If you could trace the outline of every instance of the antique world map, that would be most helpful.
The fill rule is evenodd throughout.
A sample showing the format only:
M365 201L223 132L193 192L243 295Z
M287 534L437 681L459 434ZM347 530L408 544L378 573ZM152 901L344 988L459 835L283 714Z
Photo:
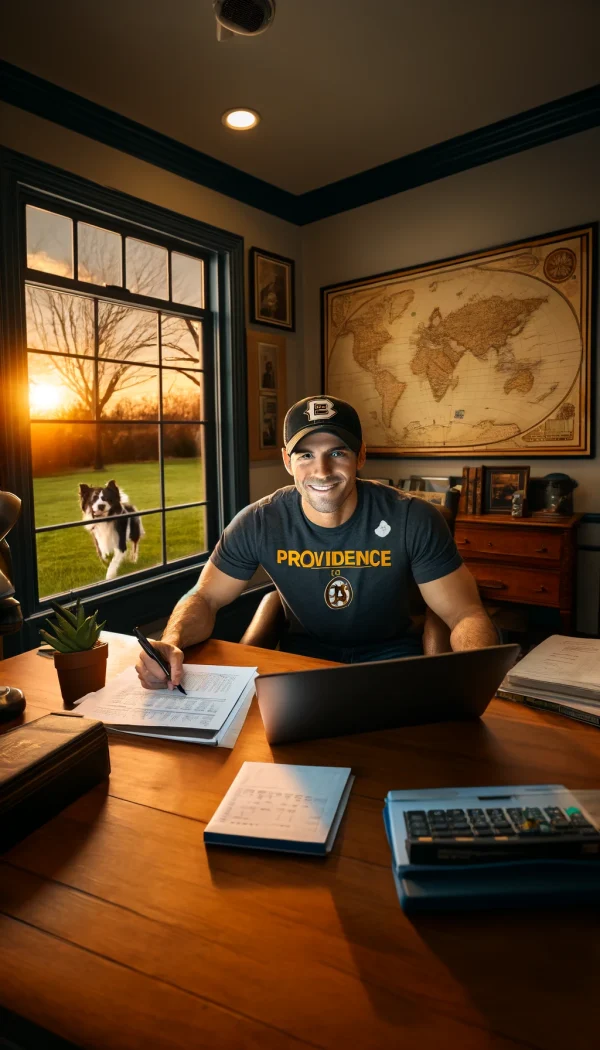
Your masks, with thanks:
M366 444L371 452L392 455L567 455L590 454L590 325L592 240L593 228L587 227L458 259L324 289L325 353L325 392L352 402L361 417Z

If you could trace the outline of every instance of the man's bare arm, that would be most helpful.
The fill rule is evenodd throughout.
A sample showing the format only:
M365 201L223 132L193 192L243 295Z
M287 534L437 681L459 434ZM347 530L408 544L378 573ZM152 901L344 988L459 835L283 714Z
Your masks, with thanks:
M447 624L451 631L450 640L451 646L454 651L485 647L499 644L496 631L482 606L476 583L466 566L462 565L455 571L437 580L419 586L420 591L429 608Z
M178 603L173 611L161 639L182 648L201 642L210 636L214 627L216 614L221 607L229 604L242 594L247 585L247 581L235 579L219 570L212 562L208 561L203 568L195 591Z
M179 602L170 617L160 642L152 642L153 646L166 658L170 666L171 678L169 683L157 663L142 651L136 664L136 669L141 682L147 688L153 689L166 687L173 688L181 681L184 648L203 641L211 635L214 625L217 611L237 598L246 587L247 581L235 579L220 571L210 561L205 564L194 592Z

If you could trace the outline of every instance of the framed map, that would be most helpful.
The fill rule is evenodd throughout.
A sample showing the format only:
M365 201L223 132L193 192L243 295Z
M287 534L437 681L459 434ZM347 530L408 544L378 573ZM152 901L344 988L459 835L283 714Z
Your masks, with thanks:
M596 228L593 224L470 255L322 288L324 391L353 403L359 413L369 453L385 457L452 456L591 456L591 416L592 312Z

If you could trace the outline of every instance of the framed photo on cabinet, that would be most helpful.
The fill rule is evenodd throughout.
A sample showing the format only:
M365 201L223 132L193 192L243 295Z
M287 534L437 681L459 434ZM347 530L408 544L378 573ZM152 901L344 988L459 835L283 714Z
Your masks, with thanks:
M249 455L251 461L272 459L277 461L281 456L283 421L287 407L286 376L286 341L284 336L277 334L268 334L247 330Z
M251 323L283 329L293 332L295 328L295 285L294 281L295 265L293 260L252 246L249 251L249 263L250 319Z

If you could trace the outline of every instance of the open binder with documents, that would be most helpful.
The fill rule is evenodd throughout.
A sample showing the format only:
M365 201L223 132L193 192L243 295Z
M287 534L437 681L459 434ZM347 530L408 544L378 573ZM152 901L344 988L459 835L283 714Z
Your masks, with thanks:
M190 742L214 746L233 747L247 714L254 692L254 683L257 667L231 667L215 665L184 665L182 681L186 696L172 689L148 690L141 685L134 668L129 668L101 689L82 698L77 707L77 712L89 717L101 720L109 730L133 735Z

